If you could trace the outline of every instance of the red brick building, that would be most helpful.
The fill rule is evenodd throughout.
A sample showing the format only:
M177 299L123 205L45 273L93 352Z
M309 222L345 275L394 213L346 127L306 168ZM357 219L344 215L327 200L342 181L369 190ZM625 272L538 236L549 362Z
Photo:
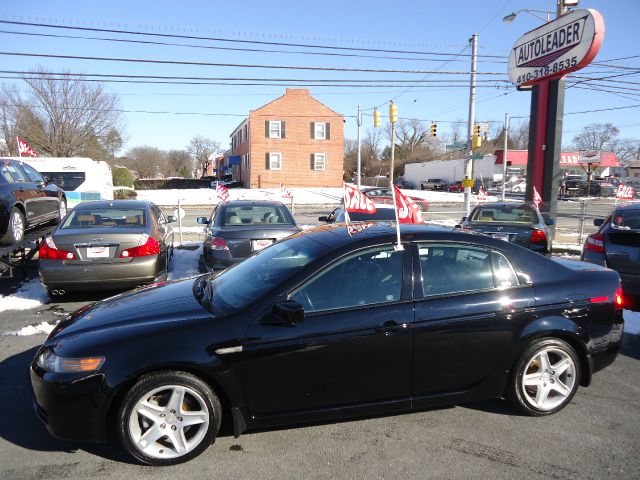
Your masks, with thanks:
M232 170L234 179L242 181L244 186L250 188L269 188L278 187L281 182L288 187L341 187L343 172L344 144L344 117L311 97L308 89L286 89L286 94L267 104L250 112L249 116L231 134L231 151L225 162Z

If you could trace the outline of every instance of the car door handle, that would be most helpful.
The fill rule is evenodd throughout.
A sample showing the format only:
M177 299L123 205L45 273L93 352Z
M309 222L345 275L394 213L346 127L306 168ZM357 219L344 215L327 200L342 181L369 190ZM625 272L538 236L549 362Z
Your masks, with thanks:
M374 328L375 332L380 333L384 333L386 334L408 328L408 324L404 323L400 324L394 321L386 321L380 326Z

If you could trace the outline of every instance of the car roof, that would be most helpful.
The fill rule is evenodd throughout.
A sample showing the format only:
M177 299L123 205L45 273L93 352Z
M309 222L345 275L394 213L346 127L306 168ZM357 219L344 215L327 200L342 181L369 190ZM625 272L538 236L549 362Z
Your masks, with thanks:
M83 202L74 207L75 210L83 209L100 208L148 208L151 204L151 202L147 200L101 200L99 201L91 201Z
M621 210L640 210L640 203L621 203L616 206L614 210L618 211Z
M285 206L282 202L278 201L262 200L234 200L226 202L223 206L225 207L246 206Z

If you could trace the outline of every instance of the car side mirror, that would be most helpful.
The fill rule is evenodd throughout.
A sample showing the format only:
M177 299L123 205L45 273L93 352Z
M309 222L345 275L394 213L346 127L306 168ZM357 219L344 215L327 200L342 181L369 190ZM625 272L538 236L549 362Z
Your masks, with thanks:
M304 321L304 306L298 302L291 300L287 300L275 304L272 309L273 313L277 318L290 325L294 325Z
M467 217L468 218L467 216L463 216L461 220L461 223L465 221L466 221Z
M319 221L329 223L329 217L327 216L322 216L318 217L318 219Z
M594 227L595 226L599 227L603 225L604 221L604 219L602 218L597 218L593 220Z
M167 223L173 223L177 221L176 217L172 215L168 215L170 216L167 216Z
M202 224L206 225L209 224L209 221L207 217L198 217L196 221L197 221L198 224Z
M461 224L457 224L453 227L458 229L462 228L462 225Z
M545 218L545 225L550 226L555 224L555 223L554 219L550 218Z

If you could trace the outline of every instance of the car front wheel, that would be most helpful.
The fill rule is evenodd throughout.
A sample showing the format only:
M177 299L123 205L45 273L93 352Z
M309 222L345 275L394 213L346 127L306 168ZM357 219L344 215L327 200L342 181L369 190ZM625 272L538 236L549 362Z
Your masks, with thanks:
M0 244L9 245L17 243L23 240L26 226L25 218L21 211L17 208L13 207L10 212L9 216L9 220L6 233L0 238Z
M215 439L220 428L222 408L219 399L208 385L198 377L185 372L169 371L154 373L141 378L127 393L119 412L119 433L120 439L125 448L133 457L146 464L160 466L177 464L190 460L204 451Z
M549 415L562 409L570 402L578 387L580 375L580 362L574 349L566 342L562 340L549 338L535 341L530 344L519 358L510 382L510 387L509 397L514 404L527 414L535 416Z

